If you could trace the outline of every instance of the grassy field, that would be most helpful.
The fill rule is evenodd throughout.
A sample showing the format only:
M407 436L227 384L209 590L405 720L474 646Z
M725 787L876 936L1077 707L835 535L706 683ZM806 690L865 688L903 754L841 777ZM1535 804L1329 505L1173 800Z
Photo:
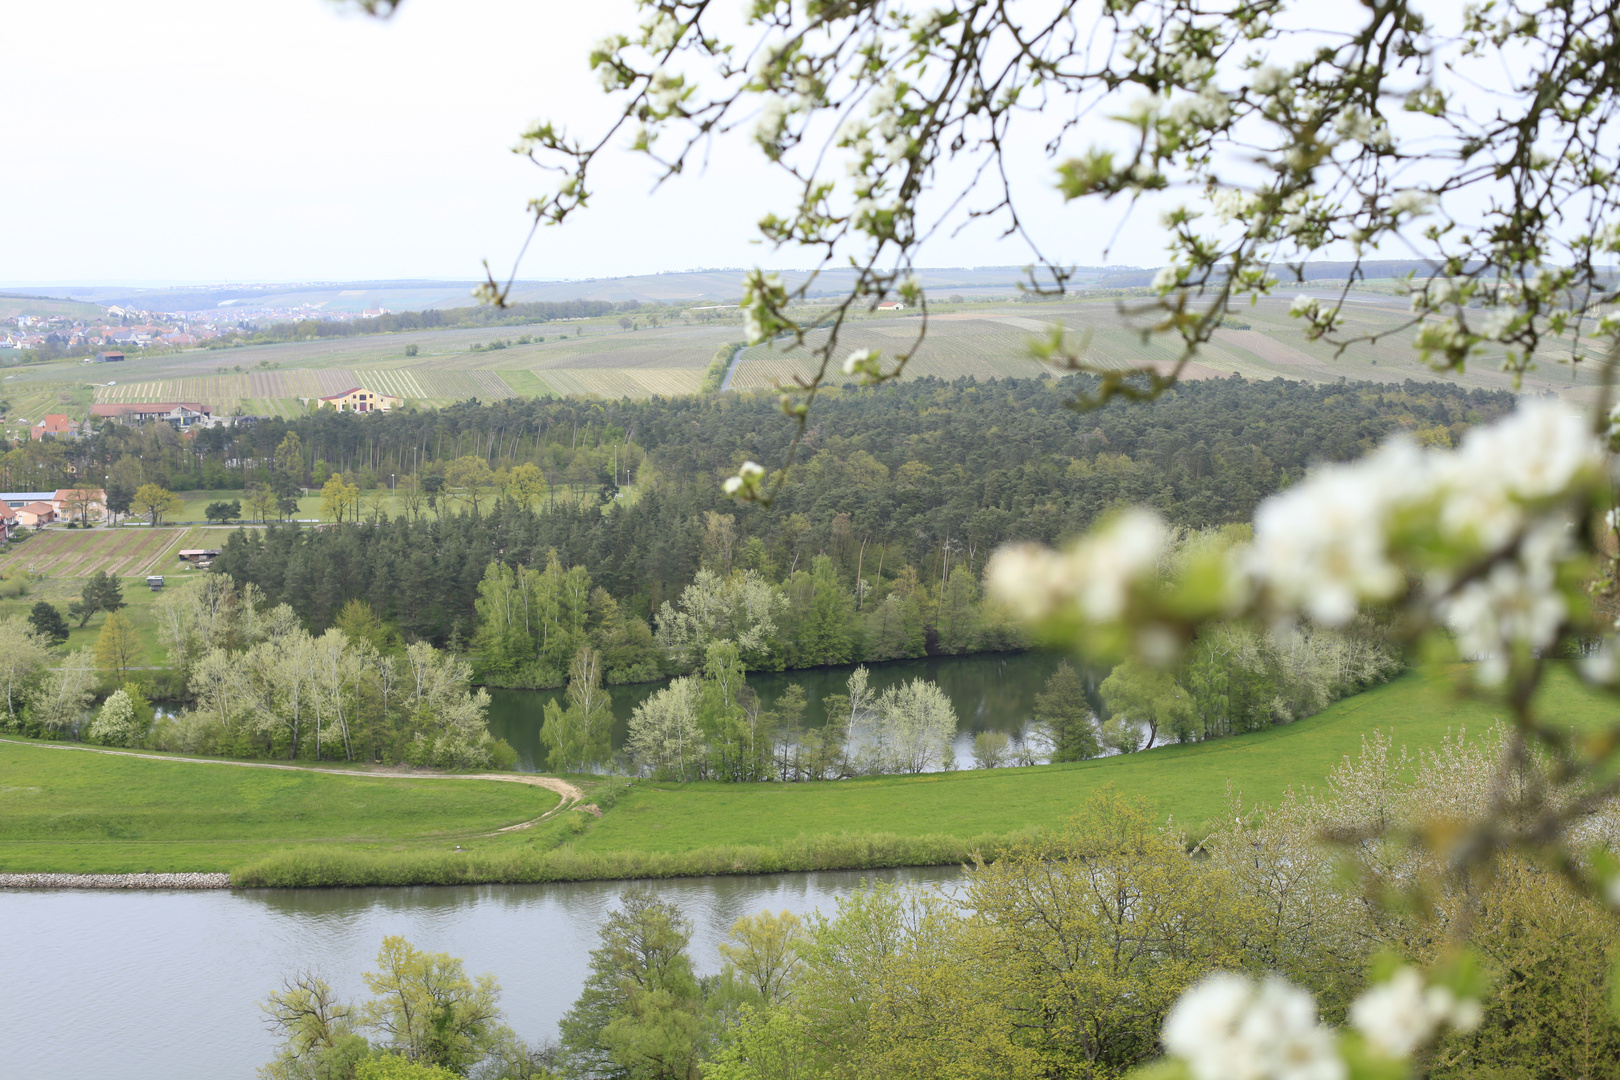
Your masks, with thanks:
M913 865L953 861L1015 833L1058 824L1104 784L1143 799L1195 835L1224 810L1229 788L1249 804L1275 802L1287 789L1313 789L1376 728L1415 752L1463 730L1482 736L1497 719L1485 705L1456 697L1447 672L1412 673L1293 725L1247 736L1068 765L791 785L678 784L573 776L603 812L599 819L575 811L531 830L494 836L472 834L535 815L533 791L467 781L449 784L280 773L83 754L0 744L0 868L45 870L233 868L244 885L337 885L559 880ZM1554 670L1538 701L1545 714L1583 728L1614 719L1611 707L1589 694L1567 670Z
M1457 699L1444 675L1409 673L1390 683L1337 703L1308 720L1250 735L1066 765L856 780L833 784L758 785L638 783L577 845L584 853L641 850L686 851L720 844L767 845L807 835L846 832L890 832L902 835L947 834L963 837L1059 824L1093 791L1106 784L1146 799L1196 834L1225 807L1229 784L1248 802L1274 803L1287 789L1315 787L1347 755L1359 754L1362 735L1374 729L1393 732L1394 739L1414 749L1436 745L1448 730L1483 734L1497 719L1482 703ZM1569 672L1559 669L1544 690L1540 705L1577 727L1615 719L1609 705L1586 692Z
M53 749L45 745L0 741L0 870L14 872L221 871L292 843L349 846L430 844L445 850L458 840L538 817L557 805L557 795L525 784L474 780L368 778L338 773L290 771L197 764Z

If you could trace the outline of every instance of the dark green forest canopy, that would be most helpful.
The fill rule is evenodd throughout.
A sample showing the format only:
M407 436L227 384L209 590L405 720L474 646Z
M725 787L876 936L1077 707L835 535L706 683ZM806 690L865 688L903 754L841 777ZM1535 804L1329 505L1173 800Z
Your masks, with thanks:
M918 381L871 390L844 389L819 403L797 471L774 507L740 506L722 496L717 482L745 459L779 463L793 431L771 396L724 396L643 401L517 400L364 416L331 413L197 434L198 454L231 457L251 481L250 462L267 463L289 428L298 431L307 459L373 477L436 469L439 462L472 452L500 465L534 460L555 484L578 483L583 499L554 499L534 509L499 503L430 520L306 529L287 525L233 536L216 566L290 604L314 627L326 626L349 598L362 598L409 634L441 641L471 631L477 584L491 559L541 566L554 548L565 566L582 565L619 603L644 616L689 583L704 559L708 512L735 518L728 568L754 568L777 582L825 554L845 581L881 574L878 586L906 572L925 584L938 581L946 565L978 571L997 545L1012 540L1060 541L1122 503L1156 505L1176 524L1195 528L1249 520L1258 502L1319 462L1349 460L1401 429L1426 442L1453 442L1467 427L1511 410L1513 395L1429 383L1312 385L1281 380L1257 383L1236 378L1189 383L1151 404L1117 401L1095 412L1075 412L1065 405L1087 381L1076 380ZM615 482L635 485L634 498L614 498Z

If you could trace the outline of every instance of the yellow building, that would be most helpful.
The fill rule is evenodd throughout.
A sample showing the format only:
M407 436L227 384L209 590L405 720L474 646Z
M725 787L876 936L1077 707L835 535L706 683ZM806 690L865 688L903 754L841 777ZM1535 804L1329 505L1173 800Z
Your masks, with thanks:
M368 412L373 411L389 411L393 408L403 404L402 399L372 391L359 387L355 387L335 395L319 398L322 407L332 407L340 411Z

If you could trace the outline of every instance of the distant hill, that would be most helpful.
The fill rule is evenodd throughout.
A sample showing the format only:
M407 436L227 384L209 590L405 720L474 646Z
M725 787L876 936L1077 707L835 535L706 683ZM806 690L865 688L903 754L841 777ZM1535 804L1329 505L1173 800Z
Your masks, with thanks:
M476 280L392 280L302 282L146 288L104 286L52 287L50 291L80 301L158 311L189 312L311 308L311 314L353 314L382 307L395 312L472 307ZM518 281L510 297L517 302L588 300L676 304L737 303L746 269L735 267L563 281ZM966 268L929 268L917 270L919 280L935 297L1011 298L1027 280L1023 266L986 266ZM1140 288L1152 283L1157 267L1075 267L1070 287L1084 289ZM1367 261L1360 268L1368 280L1432 274L1434 263L1420 259ZM823 271L812 288L812 295L837 295L851 286L855 273L846 267ZM1319 262L1303 268L1306 281L1342 280L1353 270L1350 262ZM790 287L799 287L808 277L807 270L776 270ZM1285 284L1295 278L1289 268L1279 265L1273 270Z
M472 292L480 282L469 280L397 280L247 284L139 289L135 288L87 286L63 290L74 300L157 311L190 312L297 308L308 305L321 313L353 313L381 307L394 311L445 309L472 306ZM521 302L587 299L652 303L735 303L740 296L745 268L728 268L570 281L520 281L513 287L512 300ZM959 293L965 296L1011 296L1025 279L1022 267L923 268L916 273L926 288L935 293ZM853 271L841 268L823 272L812 292L832 294L841 292L853 282ZM1097 285L1109 274L1124 272L1152 277L1153 271L1131 268L1081 268L1074 281L1083 286ZM805 270L777 271L792 287L809 277Z

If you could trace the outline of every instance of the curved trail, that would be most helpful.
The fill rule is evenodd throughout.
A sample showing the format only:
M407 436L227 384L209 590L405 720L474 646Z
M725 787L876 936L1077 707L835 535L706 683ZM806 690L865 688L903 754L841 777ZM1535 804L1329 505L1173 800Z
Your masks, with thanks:
M560 779L529 774L486 773L482 774L446 774L385 771L353 771L265 762L254 762L184 757L84 746L73 746L0 738L0 742L43 749L85 752L163 761L317 773L335 776L416 780L486 780L517 783L544 788L558 794L561 800L556 807L533 819L503 827L485 835L496 835L503 832L523 830L575 806L583 800L583 792L576 786Z

